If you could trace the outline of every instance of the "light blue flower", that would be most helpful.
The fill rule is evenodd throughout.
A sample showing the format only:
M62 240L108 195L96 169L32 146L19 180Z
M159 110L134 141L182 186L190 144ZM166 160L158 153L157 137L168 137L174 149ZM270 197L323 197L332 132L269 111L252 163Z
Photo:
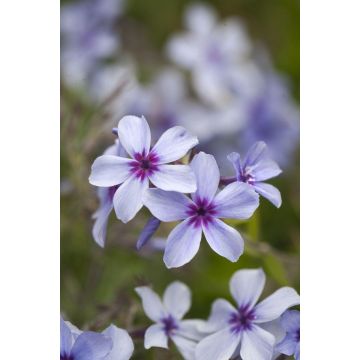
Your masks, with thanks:
M276 347L277 351L283 354L288 355L294 355L295 360L300 360L300 312L295 310L289 310L282 315L281 320L281 324L282 328L287 332L284 338Z
M220 178L219 169L215 159L212 155L201 152L195 156L190 165L195 174L197 183L197 191L191 195L191 199L183 194L155 189L150 189L145 192L144 203L155 217L165 222L184 220L173 229L168 238L164 256L164 262L168 268L181 266L189 262L195 255L199 249L202 233L213 250L233 262L237 261L243 251L244 243L240 234L233 228L218 219L221 218L249 219L259 205L258 194L247 184L235 182L227 186L217 194Z
M89 180L91 184L101 187L109 187L118 186L113 197L113 205L117 217L125 223L131 220L143 206L143 195L149 186L149 181L158 188L168 191L191 192L196 191L196 180L193 172L188 165L167 165L181 158L198 143L197 137L192 136L182 127L178 126L168 129L150 149L151 137L149 125L144 117L140 118L135 116L125 116L119 121L118 128L119 141L131 158L122 157L111 155L103 155L97 158L93 164Z
M183 320L184 315L189 311L191 304L191 293L188 287L179 281L175 281L168 286L165 291L162 299L150 288L145 286L136 288L135 290L142 300L142 304L146 315L156 323L150 326L145 333L144 345L146 349L154 347L168 348L168 343L169 339L173 341L182 355L187 360L193 360L195 353L195 347L197 343L204 335L198 329L205 326L203 320Z
M260 141L252 145L242 162L240 155L234 152L228 155L228 159L232 162L236 172L236 180L248 184L258 193L266 198L277 207L280 207L282 202L281 195L278 189L271 185L263 182L264 181L277 176L282 172L278 165L270 158L266 144L264 142Z
M232 277L230 281L230 292L236 303L236 308L226 300L222 299L218 299L213 303L211 313L207 324L203 330L213 333L200 341L196 348L196 360L225 360L235 357L241 356L241 360L251 360L255 359L268 360L272 360L275 342L275 336L262 328L261 325L269 322L281 316L288 308L299 304L299 296L294 289L287 287L281 288L257 304L259 298L263 290L265 283L265 275L262 269L244 269L236 272Z

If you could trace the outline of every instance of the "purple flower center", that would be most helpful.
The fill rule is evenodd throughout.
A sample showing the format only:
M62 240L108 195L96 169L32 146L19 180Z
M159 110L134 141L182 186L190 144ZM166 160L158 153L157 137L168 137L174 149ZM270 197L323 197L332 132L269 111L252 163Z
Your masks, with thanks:
M231 329L234 333L238 333L242 331L249 330L251 329L253 320L256 318L255 314L253 309L249 308L249 306L244 306L239 308L237 312L235 312L230 315L229 324L231 325Z
M64 354L60 354L60 360L74 360L74 357L72 355Z
M154 172L158 170L158 163L159 159L155 152L151 152L147 155L143 152L144 153L137 153L134 155L134 159L135 160L130 163L131 170L130 170L136 177L141 179L142 180L154 173Z
M212 222L213 218L216 214L215 207L211 202L206 199L195 199L193 204L192 204L188 207L187 214L189 215L190 219L190 224L192 224L196 227L198 227L202 225L202 224L206 226L210 223Z
M170 315L167 317L162 319L161 321L163 325L163 329L167 336L169 336L173 334L175 330L179 329L175 319Z
M239 176L239 178L238 180L242 182L247 183L251 185L253 185L255 181L254 177L251 174L248 169L247 170L246 168L242 170Z

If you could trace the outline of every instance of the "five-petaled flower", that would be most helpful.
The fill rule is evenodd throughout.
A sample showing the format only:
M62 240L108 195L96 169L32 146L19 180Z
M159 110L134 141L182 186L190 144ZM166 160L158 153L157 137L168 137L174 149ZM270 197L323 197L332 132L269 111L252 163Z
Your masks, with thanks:
M189 311L191 304L191 294L189 288L183 283L177 281L170 284L166 289L162 299L150 288L145 286L134 289L141 298L145 314L156 323L147 329L145 334L144 345L146 349L154 347L168 348L168 340L170 339L174 342L182 356L187 360L191 360L195 358L195 348L197 343L203 336L198 329L204 326L204 322L200 320L183 320L184 315Z
M237 231L223 222L218 218L249 219L259 205L258 195L249 185L237 182L232 183L216 194L219 185L220 177L219 169L215 159L212 155L201 152L195 156L190 165L195 174L197 182L197 191L192 194L192 199L182 194L175 192L166 192L159 189L148 189L144 196L144 203L155 217L165 222L184 220L173 229L168 238L164 256L164 262L168 268L181 266L189 262L195 255L199 249L202 233L213 250L233 262L237 261L243 252L244 244L242 237Z
M270 159L267 147L265 143L261 141L257 142L250 148L243 161L241 159L239 154L234 152L228 155L228 158L232 163L235 169L237 181L249 184L253 187L255 191L267 199L278 208L280 207L282 202L281 195L278 189L271 185L263 182L280 174L281 170L277 164L277 163Z
M223 299L219 299L214 302L212 306L211 314L205 327L211 334L200 341L196 348L196 360L222 360L229 359L236 356L240 356L244 360L251 360L255 359L268 360L272 359L275 343L275 339L274 335L263 329L260 324L267 323L281 316L288 308L299 304L299 296L294 289L287 287L281 288L265 299L256 304L263 290L265 282L265 273L260 269L244 269L236 272L232 277L230 281L230 291L237 304L236 308L227 301Z
M289 310L284 313L281 317L280 323L282 327L286 332L284 339L276 346L276 350L281 353L289 356L294 355L295 360L300 360L300 312L295 310Z
M149 180L157 187L166 191L192 192L196 191L196 181L193 173L188 165L169 165L167 164L180 159L192 148L199 143L197 138L189 134L183 127L177 126L167 129L154 146L150 149L151 137L149 125L144 117L140 118L135 116L125 116L119 121L118 128L119 141L131 158L122 157L111 155L103 155L97 158L92 166L91 174L89 180L91 184L101 187L109 187L121 185L116 190L113 197L113 204L117 217L125 223L133 219L143 205L143 193L149 186Z
M126 331L115 326L116 325L111 325L101 333L86 331L83 332L70 323L64 321L62 317L60 317L60 360L129 360L134 350L134 346L132 340Z

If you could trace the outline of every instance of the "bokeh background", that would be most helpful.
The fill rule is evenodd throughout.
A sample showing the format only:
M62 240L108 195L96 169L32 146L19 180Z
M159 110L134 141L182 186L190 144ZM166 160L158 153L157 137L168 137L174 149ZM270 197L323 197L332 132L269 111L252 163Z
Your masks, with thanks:
M135 359L180 359L176 350L166 351L155 349L144 352L140 333L151 322L145 316L134 290L139 285L150 285L161 294L170 281L181 280L192 288L193 302L188 318L207 318L213 300L220 297L229 298L228 281L235 270L250 267L263 267L268 277L264 296L280 286L289 285L299 290L299 160L298 156L299 126L299 0L216 0L202 2L206 10L217 14L215 29L230 21L236 25L234 32L235 43L216 66L218 73L214 74L213 58L200 64L204 83L196 80L199 69L181 66L181 57L189 54L170 51L174 37L187 32L193 35L196 31L187 28L186 21L194 13L196 25L207 19L201 11L196 14L191 6L198 3L182 0L83 0L79 1L61 1L61 253L61 309L66 318L80 328L100 330L112 323L131 332L135 341ZM197 255L190 264L178 269L167 270L162 260L163 240L175 224L162 224L152 241L138 252L135 246L139 235L150 214L145 208L129 224L123 224L112 215L109 222L106 246L101 249L92 238L92 215L99 205L95 189L88 182L91 164L114 140L111 130L124 114L146 115L155 138L170 125L181 124L200 137L200 148L217 157L223 175L230 175L232 170L225 158L230 151L245 152L255 140L266 140L273 156L281 165L283 174L270 182L281 190L283 206L277 209L264 199L249 222L230 221L245 237L245 253L235 265L215 254L204 240ZM203 37L216 46L219 38L215 30ZM231 68L235 70L227 78L221 76ZM222 93L210 92L212 83ZM240 81L234 85L234 78Z

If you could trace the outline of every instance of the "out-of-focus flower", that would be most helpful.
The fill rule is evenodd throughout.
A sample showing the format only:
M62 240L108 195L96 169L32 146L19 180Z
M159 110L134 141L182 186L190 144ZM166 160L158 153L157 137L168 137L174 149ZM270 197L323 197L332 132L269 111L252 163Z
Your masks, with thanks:
M118 134L120 142L131 158L120 157L111 155L103 155L97 158L93 164L89 180L92 185L103 187L110 187L120 185L113 195L113 204L117 217L125 223L131 220L143 206L143 194L149 186L149 180L157 187L166 191L192 192L196 191L196 180L193 172L188 165L167 165L181 158L198 143L197 137L192 136L182 127L178 126L168 129L159 139L154 146L150 149L151 137L149 125L144 117L140 118L135 116L125 116L118 123Z
M230 281L230 291L237 304L236 308L227 301L223 299L218 299L213 303L211 313L206 326L208 332L214 332L200 341L196 348L196 359L199 360L225 360L240 355L242 360L247 360L257 359L268 360L272 359L275 343L275 337L261 327L261 324L269 322L279 317L289 308L299 304L299 296L294 289L287 287L281 288L265 299L256 304L263 290L265 282L265 275L262 269L244 269L236 272L232 277Z
M83 332L70 323L64 321L62 317L60 319L60 360L129 360L134 350L134 346L132 340L126 331L115 326L116 325L111 325L101 333L99 333L88 331Z
M202 152L195 156L190 165L196 176L197 188L191 199L183 194L155 189L150 189L145 192L143 201L155 217L165 222L184 220L174 228L169 235L164 255L164 262L168 268L181 266L189 262L195 255L199 249L202 233L213 250L233 262L237 261L243 251L244 243L240 234L233 228L218 219L221 218L249 219L259 205L258 194L247 184L235 182L227 186L217 194L220 178L219 168L214 157Z
M266 198L277 207L281 207L281 195L278 189L271 185L263 182L280 174L281 170L277 164L269 156L267 147L264 142L257 142L250 148L243 161L242 162L239 154L234 152L228 155L228 158L232 163L235 169L237 181L246 183L252 186L255 191Z
M293 354L296 360L300 360L300 315L299 311L293 310L289 310L282 315L281 320L281 324L283 328L286 332L286 336L276 347L277 351L281 353L289 356Z
M146 349L154 347L168 348L168 340L171 339L175 344L179 351L186 360L191 360L195 359L195 347L197 343L203 336L199 330L200 327L204 327L204 322L200 320L183 320L184 315L189 311L191 304L191 293L188 287L182 283L177 281L170 284L166 289L162 300L150 287L137 287L135 290L141 298L145 314L156 323L147 329L145 334L144 345Z

